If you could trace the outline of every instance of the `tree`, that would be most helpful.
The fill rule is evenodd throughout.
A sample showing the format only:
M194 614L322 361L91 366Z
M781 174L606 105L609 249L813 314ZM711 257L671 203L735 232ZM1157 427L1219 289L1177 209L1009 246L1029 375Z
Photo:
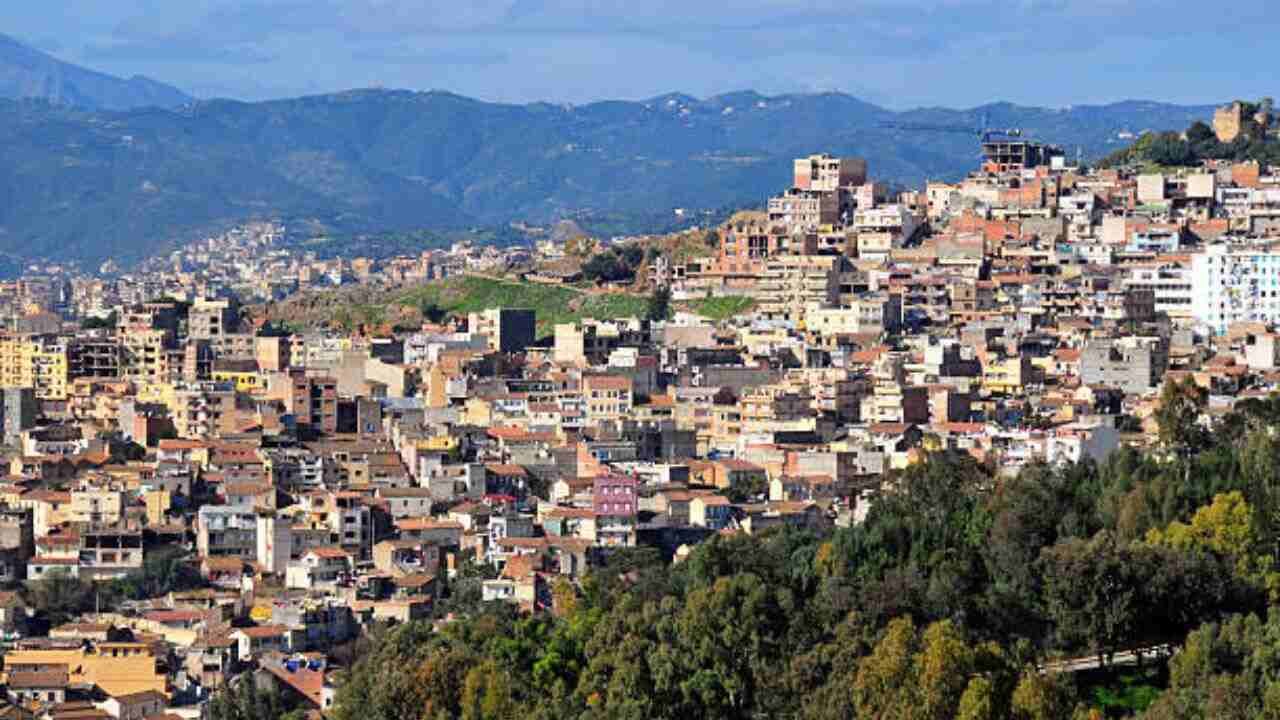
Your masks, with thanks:
M290 709L274 686L267 689L260 689L254 681L254 674L250 672L241 676L235 684L223 688L215 695L210 703L209 712L210 720L275 720L283 718Z
M1276 573L1274 557L1260 551L1260 540L1256 525L1256 516L1240 491L1216 495L1212 503L1197 510L1189 523L1173 522L1163 530L1153 529L1147 533L1146 542L1152 545L1160 545L1186 552L1210 552L1231 561L1236 574L1251 581L1273 593L1280 592L1280 573Z
M610 251L593 255L589 260L582 265L583 276L589 280L605 282L614 282L627 279L634 276L634 266L628 267L614 252Z
M1162 445L1180 458L1184 467L1184 484L1189 484L1191 468L1190 457L1207 444L1209 436L1207 429L1200 423L1200 417L1207 404L1207 392L1189 376L1180 381L1167 381L1162 388L1159 403L1154 415L1158 425L1158 437Z
M990 680L982 676L978 676L969 681L960 699L956 713L956 720L995 720L1000 717L993 694L994 687Z
M1216 136L1212 128L1207 124L1200 120L1195 120L1188 128L1186 132L1187 140L1194 145L1197 145L1211 141L1216 142Z
M165 595L172 591L193 589L204 586L203 579L187 560L184 552L181 548L172 547L153 550L147 553L142 568L115 582L112 587L112 591L130 599L139 600Z
M51 624L56 625L69 621L81 613L92 609L95 605L95 589L92 584L73 576L60 568L47 573L40 579L28 581L26 587L26 596L28 605L39 613L47 617Z
M679 656L691 674L679 684L686 702L714 717L743 717L756 705L758 691L769 682L761 664L762 659L773 655L784 618L772 589L757 576L750 574L737 574L717 580L712 586L696 590L690 594L675 623Z
M90 316L81 320L81 328L86 330L99 329L111 329L115 328L118 318L117 312L113 310L104 317Z
M917 633L914 625L909 618L899 618L890 623L883 638L875 647L871 654L860 663L854 686L854 702L859 717L878 718L909 717L906 709L915 707L915 700L912 696L913 684L913 658L918 649Z
M1030 670L1022 674L1013 692L1011 702L1012 716L1017 720L1064 720L1071 716L1073 705L1073 689L1062 675L1044 674Z
M669 317L670 313L671 291L667 286L659 286L654 289L647 301L646 316L649 320L658 321L665 320Z
M500 668L491 660L482 665L474 667L467 673L462 691L461 716L462 720L514 720L519 714L514 700L511 679L505 670Z
M333 713L335 720L399 720L418 717L418 712L427 705L429 687L423 684L419 676L419 666L438 646L434 640L431 624L412 622L381 633L375 638L374 649L345 673L339 685Z
M1158 425L1158 438L1163 445L1183 455L1191 454L1205 445L1208 438L1207 430L1200 422L1200 417L1207 404L1207 392L1197 384L1193 378L1187 377L1180 381L1169 381L1164 384L1154 416Z
M1102 662L1115 650L1125 647L1133 637L1140 610L1138 581L1128 555L1107 533L1101 533L1092 540L1071 539L1042 551L1039 564L1044 583L1043 598L1048 616L1052 620L1060 646L1068 649L1079 648L1096 654Z

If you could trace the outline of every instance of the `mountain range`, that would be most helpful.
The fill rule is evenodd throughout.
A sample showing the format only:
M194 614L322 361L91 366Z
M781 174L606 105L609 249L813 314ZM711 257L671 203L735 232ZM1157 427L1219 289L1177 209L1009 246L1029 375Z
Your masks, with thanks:
M17 99L35 98L88 109L121 110L147 106L175 107L186 103L193 99L179 89L142 76L124 79L86 69L63 61L25 45L9 36L0 33L0 98Z
M381 232L423 228L442 229L600 215L618 218L617 226L639 233L677 207L701 209L756 205L789 184L792 158L817 152L865 156L875 178L906 184L961 175L977 165L978 141L973 133L902 129L893 125L1020 127L1027 136L1064 145L1069 154L1096 157L1127 144L1130 134L1147 129L1179 129L1211 115L1213 106L1184 106L1142 101L1053 109L998 103L965 110L929 108L895 112L841 93L766 96L747 91L700 99L676 93L639 101L607 101L583 105L490 103L440 91L357 90L325 95L252 103L224 100L192 101L176 90L139 95L92 93L85 77L108 77L66 66L50 92L15 93L12 87L37 87L12 69L14 52L0 52L0 95L23 95L27 99L0 100L0 252L19 259L45 258L94 264L109 258L128 265L218 226L270 216L313 232ZM136 79L116 82L152 89L168 87Z

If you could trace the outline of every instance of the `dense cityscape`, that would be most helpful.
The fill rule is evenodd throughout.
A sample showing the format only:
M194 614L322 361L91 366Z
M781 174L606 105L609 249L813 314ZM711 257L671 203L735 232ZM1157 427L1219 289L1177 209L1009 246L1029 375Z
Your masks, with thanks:
M411 252L327 253L283 219L252 219L131 264L27 260L19 277L0 283L0 423L6 472L0 480L0 718L55 720L513 718L1280 718L1280 614L1280 453L1280 118L1266 101L1228 103L1184 131L1144 133L1108 157L1087 158L1017 129L966 128L982 158L965 178L908 187L879 178L868 159L820 153L795 158L790 187L722 219L692 208L671 211L687 228L666 234L594 236L574 222L518 225L501 244L460 232ZM954 127L897 125L901 132L956 132Z

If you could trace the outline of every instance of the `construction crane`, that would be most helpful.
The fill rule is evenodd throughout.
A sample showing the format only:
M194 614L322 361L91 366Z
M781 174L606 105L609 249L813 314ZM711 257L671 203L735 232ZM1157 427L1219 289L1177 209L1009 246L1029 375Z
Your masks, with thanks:
M880 127L908 131L957 133L973 135L979 137L983 143L990 142L993 138L1000 137L1014 138L1022 136L1022 130L1018 128L1010 128L1004 129L984 127L975 128L967 126L892 122L883 122Z

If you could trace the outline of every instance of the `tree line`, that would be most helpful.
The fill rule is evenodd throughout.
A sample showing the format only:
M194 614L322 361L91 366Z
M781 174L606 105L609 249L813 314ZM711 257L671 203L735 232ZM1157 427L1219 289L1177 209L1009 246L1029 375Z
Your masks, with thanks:
M864 523L828 532L780 529L756 535L716 536L672 566L644 547L617 553L576 587L556 581L556 612L524 617L504 604L490 604L438 629L416 622L378 633L369 652L343 674L334 715L339 720L561 718L847 718L1040 720L1118 716L1068 674L1040 671L1052 658L1096 657L1104 668L1115 652L1167 643L1182 646L1169 663L1169 681L1137 710L1150 719L1280 717L1280 657L1273 650L1280 619L1266 610L1277 595L1280 442L1270 429L1280 417L1280 401L1246 401L1212 428L1203 425L1204 394L1187 384L1166 386L1160 407L1161 446L1147 453L1121 448L1104 463L1030 467L1007 479L963 453L939 452L895 475L875 499Z

